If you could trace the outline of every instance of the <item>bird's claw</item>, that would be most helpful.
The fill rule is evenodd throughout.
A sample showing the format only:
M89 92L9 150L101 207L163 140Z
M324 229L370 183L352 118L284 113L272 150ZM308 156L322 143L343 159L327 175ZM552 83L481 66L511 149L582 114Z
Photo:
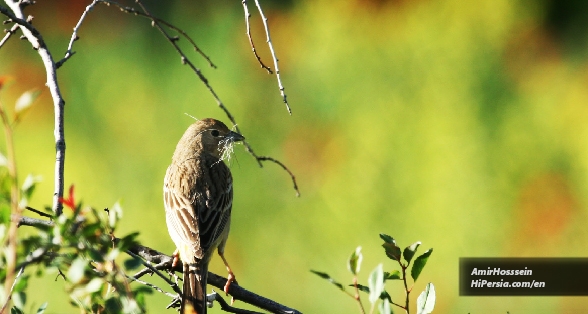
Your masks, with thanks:
M226 284L225 285L223 290L228 296L229 292L229 289L232 282L236 282L236 278L234 274L231 272L229 272Z
M173 269L177 266L180 259L179 258L179 251L177 248L172 255L172 269Z

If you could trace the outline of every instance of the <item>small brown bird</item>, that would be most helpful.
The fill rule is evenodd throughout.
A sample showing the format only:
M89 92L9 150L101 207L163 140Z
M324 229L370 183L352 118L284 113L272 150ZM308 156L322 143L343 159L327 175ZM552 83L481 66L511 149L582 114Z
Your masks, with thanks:
M168 231L177 248L174 257L178 254L183 264L183 296L179 313L206 313L206 291L208 264L216 248L227 268L229 274L225 292L227 292L230 284L235 277L223 254L229 232L233 193L231 172L222 160L230 154L234 142L243 141L244 137L230 130L222 122L212 119L202 119L190 125L179 142L173 155L171 165L168 167L164 181L164 201Z

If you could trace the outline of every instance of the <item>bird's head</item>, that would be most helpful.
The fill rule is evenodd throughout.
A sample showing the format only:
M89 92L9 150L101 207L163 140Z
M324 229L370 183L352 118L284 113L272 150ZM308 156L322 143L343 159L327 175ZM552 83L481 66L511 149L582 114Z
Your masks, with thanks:
M188 150L182 153L194 154L194 152L201 152L210 154L220 159L225 159L229 157L233 147L233 143L243 141L244 137L238 133L231 131L223 122L210 118L197 121L188 127L187 131L185 132L176 149L176 154L180 153L179 151Z

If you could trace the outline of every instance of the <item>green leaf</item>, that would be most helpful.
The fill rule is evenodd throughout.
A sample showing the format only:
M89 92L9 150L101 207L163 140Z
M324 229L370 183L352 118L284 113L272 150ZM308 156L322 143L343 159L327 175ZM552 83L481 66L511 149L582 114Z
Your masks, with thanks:
M3 241L7 231L7 226L4 221L1 221L0 224L0 240L3 244L5 242ZM10 214L10 211L7 212ZM1 210L0 212L1 213ZM1 214L0 215L1 217Z
M431 254L433 250L432 248L427 251L418 257L417 258L414 262L411 271L411 275L414 281L416 281L426 264L430 255L432 255Z
M105 261L102 252L99 251L93 248L88 248L86 252L87 253L89 258L94 262L98 262L100 263Z
M142 265L142 261L138 258L133 257L133 258L125 260L124 263L124 267L128 270L133 270L137 268Z
M424 291L421 293L417 299L417 314L428 314L432 312L434 308L436 299L435 291L433 283L428 283Z
M84 225L84 228L82 230L82 235L88 238L90 238L97 234L97 231L102 228L101 223L99 222L95 223L89 224Z
M355 250L351 255L348 261L348 268L350 272L354 275L356 275L360 270L361 263L363 257L361 251L361 246L358 246Z
M384 289L384 283L383 264L379 264L372 272L369 277L368 281L369 287L370 292L369 297L370 302L373 304L378 300L381 294Z
M392 302L392 301L391 297L388 292L384 290L380 296L380 299L384 300L388 300L391 304Z
M48 303L46 302L42 304L37 311L36 314L43 314L45 311L48 305Z
M100 291L104 283L104 280L100 278L94 278L86 285L85 289L88 293L92 293Z
M105 258L105 260L110 261L114 260L120 253L121 252L118 248L114 248L109 252Z
M385 242L382 246L385 250L387 256L392 259L398 261L400 261L401 252L400 248L396 245L395 241L392 238L392 242Z
M122 218L123 213L122 208L119 202L117 202L110 208L109 213L109 226L113 229L115 229L118 221Z
M24 314L24 312L19 308L15 306L11 308L11 314Z
M384 299L383 302L380 303L379 308L379 313L382 314L391 314L392 312L390 305L390 301L386 299Z
M122 311L120 300L114 297L111 297L107 299L105 303L106 311L104 312L109 313L121 313Z
M23 292L16 292L12 294L12 299L14 303L14 306L20 310L24 309L24 307L26 303L26 294Z
M154 291L153 288L146 286L138 286L132 290L136 294L153 294Z
M22 116L30 107L34 101L39 95L40 91L33 89L34 90L27 91L22 94L17 100L15 106L15 121L18 121Z
M80 257L77 257L72 263L67 273L67 277L69 281L75 284L81 281L81 280L84 276L85 270L87 266L87 261Z
M27 205L26 204L31 197L37 184L38 183L42 181L42 177L40 176L35 176L31 174L29 174L25 179L25 180L21 188L23 201L25 202L23 207Z
M7 167L8 165L8 160L1 152L0 154L0 167Z
M343 285L336 281L327 274L323 272L313 271L315 270L309 270L313 273L324 279L328 280L331 283L339 288L340 290L345 291L345 287Z
M400 271L396 270L392 271L394 272L384 272L384 280L397 280L401 279L401 276Z
M145 307L146 303L145 296L147 294L151 294L153 293L153 289L149 287L145 286L140 286L132 290L133 291L134 297L140 307Z
M421 242L419 241L405 248L403 252L403 256L406 261L408 264L406 265L409 265L412 259L416 252L416 251L421 244Z
M380 238L386 242L387 243L394 243L395 245L395 240L390 236L382 233L381 235L380 233Z
M358 290L364 292L369 293L369 287L359 284L357 284L358 288ZM348 286L355 287L355 285L353 284L351 284Z
M137 243L136 242L135 238L138 237L139 233L140 232L135 232L127 235L120 239L119 243L118 241L118 246L121 251L127 250L129 248L133 245Z

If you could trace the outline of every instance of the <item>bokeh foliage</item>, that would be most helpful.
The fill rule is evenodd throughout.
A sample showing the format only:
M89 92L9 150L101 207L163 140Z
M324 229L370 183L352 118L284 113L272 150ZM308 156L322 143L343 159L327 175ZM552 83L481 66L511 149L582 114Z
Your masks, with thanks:
M427 280L436 283L437 312L536 312L567 313L588 307L584 298L458 298L457 261L462 256L581 256L585 250L588 194L588 85L585 38L563 17L553 13L554 1L455 1L315 0L290 2L286 5L268 4L268 17L293 115L288 116L278 94L275 79L259 69L245 38L241 7L238 2L188 1L149 3L157 14L184 28L220 67L215 71L194 55L217 92L239 121L239 126L258 153L280 158L296 173L303 197L295 199L288 176L273 164L259 169L254 160L237 147L237 158L231 166L235 180L234 221L226 253L242 286L308 313L347 312L355 310L351 299L347 305L334 289L326 289L308 269L342 270L335 277L346 275L341 263L348 255L349 247L364 243L365 265L377 265L380 247L368 247L375 232L387 232L403 239L417 238L436 249L435 262L427 266ZM122 197L126 214L118 229L125 233L139 231L139 241L161 251L174 251L165 226L161 195L162 180L175 146L190 120L183 112L199 117L215 117L227 121L195 76L179 63L179 57L146 21L100 6L83 25L75 50L79 52L57 73L66 99L66 186L75 182L78 196L95 207L106 207ZM20 173L36 173L46 178L36 191L30 206L41 208L51 202L53 171L52 106L46 90L15 133ZM27 43L13 39L0 50L0 74L13 76L17 82L3 98L8 103L26 90L43 87L45 76L38 58ZM41 1L30 10L54 54L59 57L86 2L74 1L66 6L57 1ZM39 291L35 302L50 301L46 313L68 312L67 299L54 297L52 292ZM254 14L253 33L263 59L269 61L260 22ZM168 299L157 295L147 298L149 308L162 308ZM222 263L216 257L210 268L223 275ZM58 290L62 288L49 277L44 283Z

